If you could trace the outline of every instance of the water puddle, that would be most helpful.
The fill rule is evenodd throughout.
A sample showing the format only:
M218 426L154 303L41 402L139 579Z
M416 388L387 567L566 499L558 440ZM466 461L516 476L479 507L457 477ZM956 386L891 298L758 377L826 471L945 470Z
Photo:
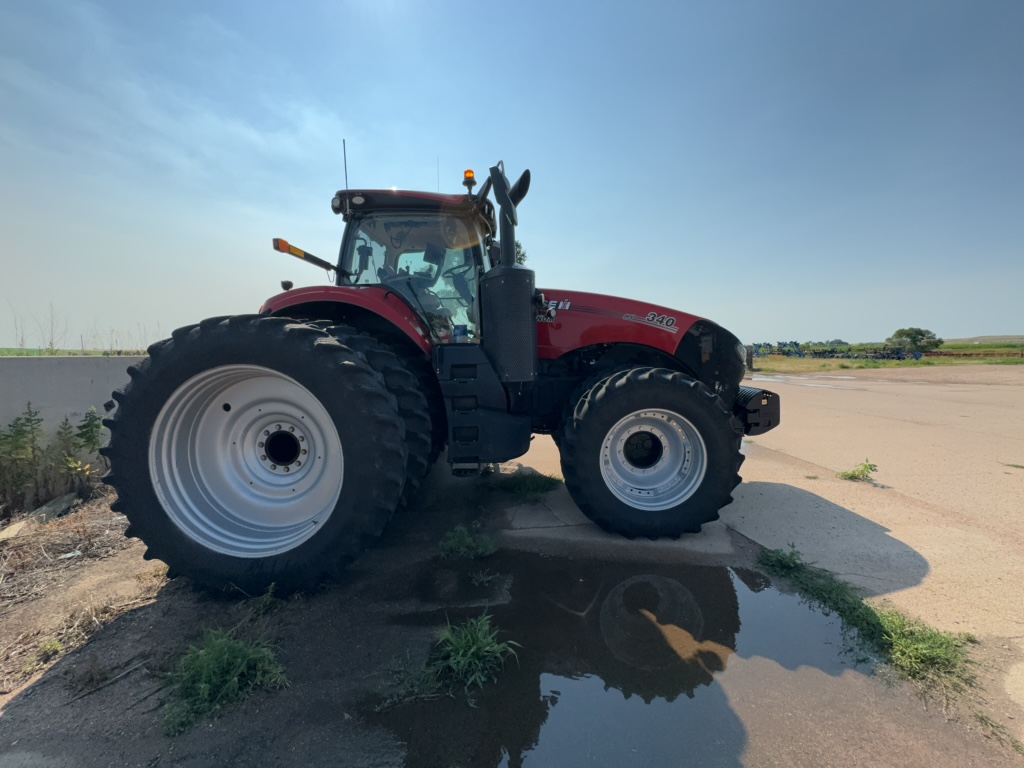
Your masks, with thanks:
M472 586L471 566L462 571L436 564L413 579L425 610L396 617L399 622L442 624L480 613L483 596L489 592L492 602L487 609L502 632L499 639L519 642L518 661L510 660L496 683L475 694L472 707L461 697L414 702L372 715L395 732L408 746L407 767L433 766L666 765L738 765L746 742L745 728L731 708L721 681L746 659L763 656L788 669L811 666L833 677L856 665L846 648L839 620L814 611L795 596L779 593L764 575L746 569L574 560L503 551L485 563L489 571L500 576L490 590Z

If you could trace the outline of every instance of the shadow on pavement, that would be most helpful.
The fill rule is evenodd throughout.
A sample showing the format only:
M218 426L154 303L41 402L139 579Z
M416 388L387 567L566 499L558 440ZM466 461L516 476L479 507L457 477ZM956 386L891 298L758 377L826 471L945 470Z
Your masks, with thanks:
M813 493L782 483L752 482L741 484L734 493L735 502L722 510L721 519L731 529L769 549L788 549L791 545L801 552L805 561L819 564L862 589L867 596L878 596L919 585L931 570L928 561L915 550L890 535L890 530L850 510Z

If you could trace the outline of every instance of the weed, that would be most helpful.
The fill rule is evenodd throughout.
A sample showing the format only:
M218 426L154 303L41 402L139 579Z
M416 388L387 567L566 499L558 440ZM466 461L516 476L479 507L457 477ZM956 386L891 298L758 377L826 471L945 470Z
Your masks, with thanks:
M503 667L508 656L517 657L514 647L520 647L515 641L497 642L498 629L492 625L490 614L484 614L476 618L470 619L459 625L448 624L438 635L432 660L427 669L441 685L462 685L468 695L471 688L481 688L488 682L494 682L498 673Z
M481 587L488 586L500 577L500 574L491 571L487 569L483 569L469 573L471 583L477 587Z
M1005 466L1022 470L1024 470L1024 465L1014 464L1010 463L1008 464L1004 464L1004 467Z
M36 648L35 653L28 657L21 670L22 674L27 676L33 674L44 667L65 651L64 646L55 638L49 638L42 643Z
M815 480L819 479L819 476L815 475L807 475L806 474L805 479L811 480Z
M921 681L935 680L950 686L955 691L963 690L975 682L968 669L969 663L966 645L977 641L971 635L946 633L928 626L919 620L910 618L895 610L890 609L875 611L885 631L884 639L888 647L889 662L909 678Z
M93 407L76 427L65 417L47 441L41 414L28 403L24 411L0 431L0 518L7 517L72 491L81 492L94 478L103 459L88 463L81 457L96 455L102 442L102 422Z
M272 583L263 594L255 597L248 597L239 604L242 616L242 623L250 623L262 618L283 605L284 601L274 596L276 584Z
M278 689L288 686L287 679L271 648L264 642L247 642L234 638L227 632L220 630L207 630L201 646L192 646L180 660L170 677L176 699L165 711L165 731L172 736L182 733L203 717L216 715L224 705L243 699L259 688Z
M846 480L862 482L873 482L872 473L878 472L878 467L865 459L865 462L850 470L837 473L837 477Z
M1019 754L1024 755L1024 745L1009 732L1006 726L993 719L990 715L981 710L974 710L973 715L977 721L981 724L987 733L998 741L1010 747Z
M556 489L563 483L561 479L531 471L520 470L516 473L499 477L493 482L492 487L496 490L509 494L520 503L535 503L539 501L541 494L550 492Z
M834 613L841 617L847 627L856 630L861 642L868 648L882 657L898 672L908 678L924 684L926 691L937 692L948 697L973 685L974 681L966 646L975 640L971 635L946 633L932 628L893 609L878 609L866 603L854 588L831 573L803 562L801 555L791 543L789 552L781 550L763 550L758 557L760 565L772 573L786 578L806 597L827 613Z
M488 535L471 533L464 525L457 525L442 538L439 544L441 556L445 559L479 559L487 557L494 553L497 548L493 540Z
M50 638L41 645L38 652L39 661L43 663L47 662L64 651L63 645L55 638Z

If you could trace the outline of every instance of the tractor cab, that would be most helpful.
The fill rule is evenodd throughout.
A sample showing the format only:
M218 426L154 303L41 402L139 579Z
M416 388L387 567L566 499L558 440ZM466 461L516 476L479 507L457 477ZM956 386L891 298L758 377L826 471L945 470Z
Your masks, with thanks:
M332 209L347 221L336 272L338 288L384 289L400 296L421 319L431 335L431 362L445 406L449 462L456 471L474 472L482 463L506 460L524 454L531 436L530 394L537 377L538 363L535 315L540 297L535 288L534 272L515 264L516 207L529 191L529 170L510 186L501 163L492 168L478 195L474 195L475 177L470 170L464 176L467 195L448 195L390 190L340 190L332 200ZM488 195L492 190L500 208L498 218Z
M399 294L424 321L438 342L463 341L478 342L480 334L479 277L489 266L485 260L485 241L489 234L474 217L457 213L404 211L383 209L369 211L350 217L340 252L337 280L339 286L348 287L380 286Z

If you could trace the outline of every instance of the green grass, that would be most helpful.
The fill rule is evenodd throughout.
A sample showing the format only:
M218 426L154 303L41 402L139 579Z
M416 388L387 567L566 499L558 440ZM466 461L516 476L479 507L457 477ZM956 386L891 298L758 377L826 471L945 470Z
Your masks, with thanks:
M1024 349L1024 344L1010 342L992 343L973 343L947 342L940 347L938 351L1007 351L1021 353Z
M497 642L498 629L493 626L490 615L485 614L458 625L449 624L439 633L428 669L441 686L462 686L468 695L473 688L482 688L487 682L494 682L509 656L517 658L514 648L520 645L513 641Z
M484 569L469 573L471 583L477 587L483 587L488 586L500 578L500 574L493 572L488 569Z
M828 614L836 613L848 628L856 630L861 644L882 658L901 675L922 684L926 692L940 694L948 698L971 687L974 683L967 646L975 641L972 635L947 633L933 628L896 610L877 608L865 602L853 587L826 570L814 567L804 562L799 552L791 546L790 551L768 550L759 553L759 564L772 574L786 578L803 595Z
M894 360L859 360L839 358L824 360L809 357L801 358L776 355L754 358L754 368L757 372L783 374L819 373L823 371L901 368L913 368L937 366L988 365L1024 365L1024 358L1018 353L1006 356L978 357L948 357L926 358L917 361L911 360L898 361Z
M942 632L893 609L873 609L877 615L884 630L884 638L890 664L911 679L921 681L936 680L954 682L958 688L970 685L974 681L970 672L967 645L976 641L972 635Z
M497 548L490 536L470 532L464 525L457 525L446 534L439 543L440 554L443 559L479 559L487 557L493 554Z
M879 468L865 459L865 462L849 470L837 473L837 477L841 479L858 482L873 482L872 473L877 472Z
M407 655L405 659L397 659L394 668L396 690L375 706L374 711L381 712L416 701L433 700L442 697L453 697L457 688L461 686L469 706L475 706L473 691L495 680L509 657L518 658L514 648L522 647L514 641L497 641L498 629L494 626L490 615L485 614L457 625L449 624L439 631L425 667L415 669Z
M177 735L187 730L200 719L218 714L225 705L244 699L257 689L278 689L288 686L288 681L270 646L263 641L249 642L237 639L222 630L207 630L201 645L191 647L181 659L170 677L175 700L165 709L165 729L168 735Z
M495 490L508 494L521 503L535 503L540 500L541 494L551 492L563 484L561 479L540 473L521 470L513 474L497 477L490 486Z
M1009 467L1024 470L1024 465L1009 463L1005 463L1002 465Z

